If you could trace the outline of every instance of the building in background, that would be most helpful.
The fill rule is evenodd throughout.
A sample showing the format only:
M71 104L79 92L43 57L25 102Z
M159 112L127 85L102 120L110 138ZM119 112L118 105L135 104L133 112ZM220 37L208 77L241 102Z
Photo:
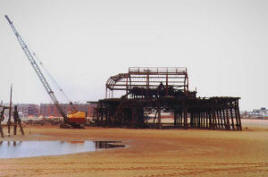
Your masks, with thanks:
M268 119L268 109L267 109L264 107L263 107L259 109L254 109L251 111L246 111L242 113L242 117L245 118L251 118L264 119Z
M40 111L39 115L42 117L47 118L61 117L61 116L56 107L54 104L40 104ZM93 104L74 104L75 108L79 111L86 112L86 116L88 117L92 117L95 105ZM60 104L60 105L64 111L64 112L69 113L73 112L72 111L72 107L68 104Z
M18 106L18 110L19 114L23 117L38 117L39 115L39 105L35 104L14 104Z
M19 115L23 118L28 118L26 117L33 118L38 118L36 117L45 118L54 118L61 117L55 105L53 104L39 104L41 105L35 104L13 104L18 106ZM93 117L94 109L96 106L96 104L92 103L88 103L84 104L74 104L75 108L79 111L86 112L86 116L89 117ZM60 104L60 105L66 113L70 113L72 110L70 105L68 104ZM4 116L8 116L8 111L5 112L6 115Z

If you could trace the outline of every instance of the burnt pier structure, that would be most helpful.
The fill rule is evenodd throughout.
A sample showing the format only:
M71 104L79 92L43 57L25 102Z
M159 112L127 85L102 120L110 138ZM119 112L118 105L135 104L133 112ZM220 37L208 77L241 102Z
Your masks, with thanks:
M94 122L96 126L119 127L146 128L195 128L231 130L242 130L239 108L239 97L196 97L196 91L189 91L189 83L187 69L180 67L172 68L130 67L128 73L123 73L110 77L106 83L106 98L98 101L94 116ZM114 91L121 93L120 97L114 98Z

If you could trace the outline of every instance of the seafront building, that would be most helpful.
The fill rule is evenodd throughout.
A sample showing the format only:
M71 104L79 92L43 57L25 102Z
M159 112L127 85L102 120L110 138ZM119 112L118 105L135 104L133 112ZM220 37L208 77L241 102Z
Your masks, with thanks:
M268 109L264 107L259 108L261 109L254 109L251 111L246 111L242 113L242 117L245 118L251 118L264 119L268 119Z
M40 105L38 104L18 104L17 103L20 116L24 118L56 118L61 117L55 105L53 104L41 103ZM86 112L87 117L91 117L93 116L93 112L95 105L93 104L75 104L75 108L80 111ZM70 105L68 104L60 104L63 109L66 113L70 113L72 110Z

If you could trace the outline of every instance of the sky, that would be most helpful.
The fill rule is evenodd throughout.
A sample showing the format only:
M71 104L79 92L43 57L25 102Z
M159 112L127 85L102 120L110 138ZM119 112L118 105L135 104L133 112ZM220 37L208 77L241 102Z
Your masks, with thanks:
M95 101L105 97L105 83L110 76L127 72L129 67L136 66L151 67L187 67L189 76L190 90L198 90L198 96L204 97L217 96L236 96L241 97L240 104L240 110L251 110L255 108L268 107L267 59L268 55L268 1L264 0L131 0L38 0L0 0L0 59L1 63L0 76L0 100L8 103L10 85L13 84L13 101L17 103L44 103L51 102L46 92L19 45L9 25L3 15L8 15L27 44L37 55L47 69L72 101L83 103L87 101ZM56 93L62 103L66 101L60 94ZM54 86L53 82L49 82Z

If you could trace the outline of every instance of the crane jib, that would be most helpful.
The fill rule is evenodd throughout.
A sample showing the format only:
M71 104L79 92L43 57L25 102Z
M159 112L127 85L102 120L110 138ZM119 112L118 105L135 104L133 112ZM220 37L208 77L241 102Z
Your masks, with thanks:
M10 25L16 37L27 58L30 62L33 68L37 75L44 87L51 99L57 108L60 114L63 116L64 120L65 123L69 123L67 116L59 104L59 102L57 98L54 94L54 93L40 69L32 54L28 48L26 44L16 29L12 22L6 14L5 17Z
M12 22L6 14L5 17L9 23L10 24L12 24Z

